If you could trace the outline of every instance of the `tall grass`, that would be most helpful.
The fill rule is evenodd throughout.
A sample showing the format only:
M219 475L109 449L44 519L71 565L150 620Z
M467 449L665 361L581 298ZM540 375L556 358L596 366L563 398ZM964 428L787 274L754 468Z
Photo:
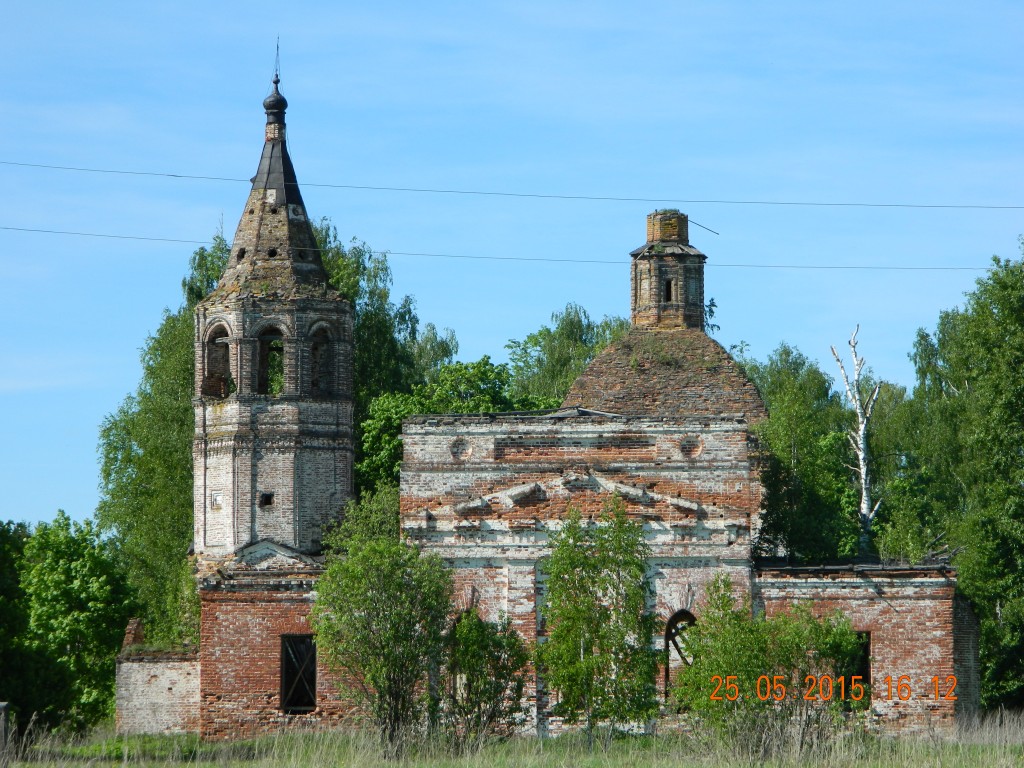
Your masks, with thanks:
M454 755L438 745L419 744L399 764L407 768L542 768L554 767L611 768L665 767L738 768L749 766L839 768L1010 768L1024 765L1024 717L1019 713L998 713L962 729L954 738L929 733L900 737L881 736L852 729L796 739L789 733L764 728L769 744L724 733L678 732L614 739L607 750L590 751L581 735L573 734L544 740L522 737L500 744L491 744L472 754ZM193 736L147 736L119 737L99 732L79 741L52 737L15 740L8 751L10 766L69 768L120 766L247 768L358 768L388 764L375 734L363 730L331 733L289 733L230 743L203 743Z

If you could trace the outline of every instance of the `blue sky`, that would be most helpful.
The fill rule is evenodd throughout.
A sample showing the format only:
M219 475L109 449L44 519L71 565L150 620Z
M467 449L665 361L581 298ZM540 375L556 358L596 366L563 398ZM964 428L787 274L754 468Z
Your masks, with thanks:
M291 3L127 3L19 3L5 9L0 182L6 194L0 226L207 242L222 223L230 239L247 194L247 183L77 172L10 165L24 163L247 179L257 168L277 35L281 42L281 89L288 99L289 144L310 215L331 217L341 234L393 252L612 261L615 265L391 256L396 294L414 294L421 319L456 330L463 359L505 358L504 343L534 331L568 302L580 303L594 316L628 314L628 252L643 242L648 211L677 206L718 235L691 225L691 241L708 255L706 293L718 302L719 339L726 347L744 340L760 359L785 340L832 370L829 344L842 345L859 322L862 352L878 376L909 385L913 377L907 356L917 327L933 327L940 311L959 303L994 255L1017 258L1024 219L1024 59L1019 53L1024 7L1014 2L772 2ZM192 245L0 230L1 311L6 334L0 383L5 409L0 457L5 503L0 518L48 521L61 507L77 520L91 515L98 499L96 447L99 424L138 383L138 351L167 307L176 308ZM340 189L313 183L644 199L658 202L578 200ZM729 204L723 201L1019 206L1000 209ZM768 266L970 267L919 271L779 269Z

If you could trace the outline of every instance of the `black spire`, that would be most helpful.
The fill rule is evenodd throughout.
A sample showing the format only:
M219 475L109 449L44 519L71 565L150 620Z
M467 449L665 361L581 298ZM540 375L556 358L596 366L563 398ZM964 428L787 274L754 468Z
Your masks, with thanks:
M263 105L267 113L266 139L259 167L253 181L254 188L276 190L275 204L279 206L289 204L302 206L303 202L298 187L294 169L288 153L285 138L285 124L284 116L288 101L277 90L280 79L276 71L273 80L273 92L264 100Z

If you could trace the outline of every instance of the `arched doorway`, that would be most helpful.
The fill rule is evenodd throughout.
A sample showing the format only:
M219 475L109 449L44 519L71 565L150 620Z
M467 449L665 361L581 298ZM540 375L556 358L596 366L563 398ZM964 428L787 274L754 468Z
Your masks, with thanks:
M664 644L666 662L664 672L664 693L666 701L670 698L672 684L676 676L692 663L693 659L687 644L686 632L696 623L696 619L690 611L680 610L671 616L666 625Z

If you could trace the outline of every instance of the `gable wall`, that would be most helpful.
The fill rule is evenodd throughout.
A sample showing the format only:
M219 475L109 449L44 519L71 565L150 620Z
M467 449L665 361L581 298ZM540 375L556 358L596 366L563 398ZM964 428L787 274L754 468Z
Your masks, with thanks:
M440 555L454 570L458 608L477 607L485 618L494 619L506 613L526 640L533 642L544 630L538 609L546 589L541 560L549 554L549 539L572 507L585 518L598 519L613 494L619 494L630 517L641 522L652 553L650 576L656 593L654 609L664 621L681 608L698 613L707 584L718 574L727 574L742 594L750 594L751 536L762 494L751 456L753 445L743 419L668 421L659 419L592 416L566 417L429 417L407 420L403 427L404 457L401 487L402 524L405 535L428 552ZM533 678L527 694L541 733L550 721L549 703Z

